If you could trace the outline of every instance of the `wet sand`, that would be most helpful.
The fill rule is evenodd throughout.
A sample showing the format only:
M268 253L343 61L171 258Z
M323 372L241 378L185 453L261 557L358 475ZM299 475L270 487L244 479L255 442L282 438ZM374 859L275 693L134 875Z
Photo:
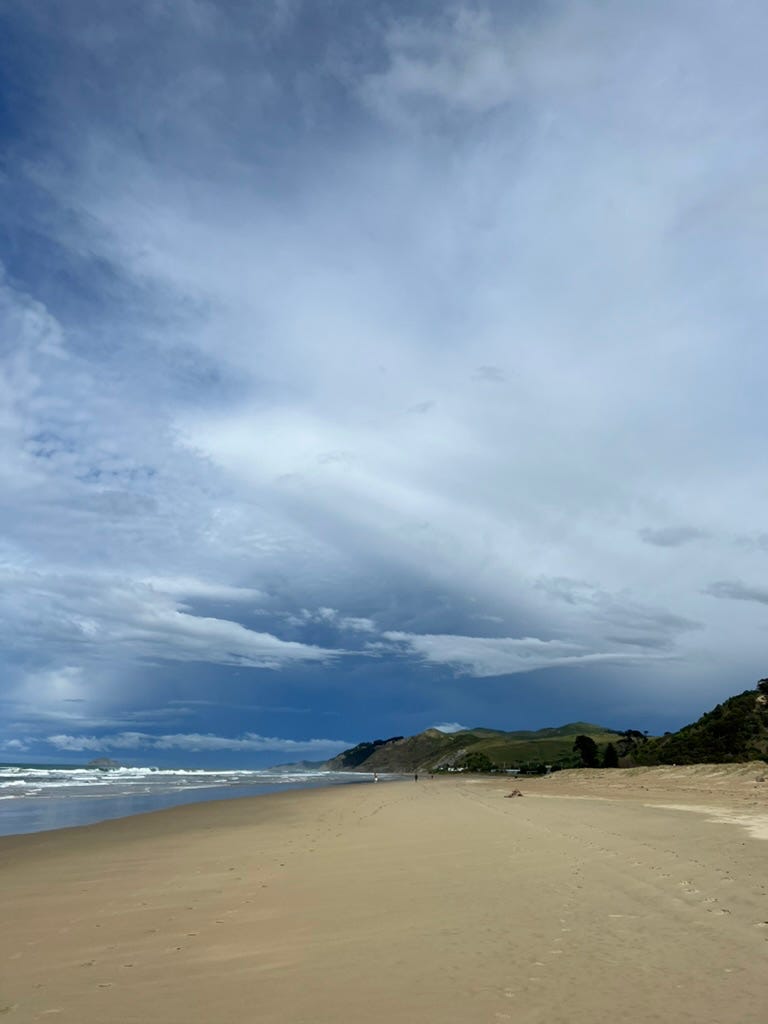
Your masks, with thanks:
M537 781L453 778L332 788L189 806L82 828L0 840L0 1014L15 1022L62 1020L86 1024L332 1024L348 1019L368 1022L564 1024L581 1018L695 1024L765 1024L768 1014L768 846L761 834L768 817L768 771L760 764L727 769L648 769L635 772L568 772ZM514 786L524 791L523 799L504 798Z

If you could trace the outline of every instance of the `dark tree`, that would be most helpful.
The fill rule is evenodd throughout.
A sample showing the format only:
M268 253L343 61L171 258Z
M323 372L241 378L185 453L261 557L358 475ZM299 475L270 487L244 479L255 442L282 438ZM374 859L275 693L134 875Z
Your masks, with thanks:
M460 767L471 772L489 772L493 770L495 766L493 762L483 752L471 752L462 761Z
M574 741L573 750L581 756L582 767L595 768L598 766L598 750L596 742L590 737L586 735L577 735Z
M618 768L619 764L618 755L617 751L613 744L609 743L605 749L603 757L603 768Z
M758 691L762 694L768 696L768 678L764 678L759 680L757 686Z
M648 735L638 730L629 729L620 733L620 738L618 742L618 753L620 757L625 757L631 754L648 741Z

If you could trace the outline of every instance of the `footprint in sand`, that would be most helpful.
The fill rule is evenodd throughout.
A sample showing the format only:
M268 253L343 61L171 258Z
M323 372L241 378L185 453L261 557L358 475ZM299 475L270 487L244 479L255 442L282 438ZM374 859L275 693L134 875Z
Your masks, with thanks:
M686 880L683 880L677 883L680 887L684 888L685 893L691 895L698 895L701 891L694 887L690 881Z

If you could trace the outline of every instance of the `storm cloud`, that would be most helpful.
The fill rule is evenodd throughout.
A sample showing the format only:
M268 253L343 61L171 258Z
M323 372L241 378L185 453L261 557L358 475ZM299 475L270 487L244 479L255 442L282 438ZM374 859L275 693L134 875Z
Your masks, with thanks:
M697 3L404 5L196 2L39 3L3 7L2 60L4 163L0 220L0 557L5 748L45 752L109 749L107 736L146 736L150 750L181 751L161 737L195 737L203 750L268 756L260 737L283 736L290 708L310 708L304 733L284 742L314 743L329 712L350 740L459 720L522 727L628 707L644 729L674 725L764 673L760 586L717 582L764 576L766 545L733 541L764 536L766 501L762 415L767 365L763 340L766 134L765 5ZM27 715L24 709L61 714L82 702L82 733ZM151 714L184 706L177 722ZM235 746L204 746L206 735Z

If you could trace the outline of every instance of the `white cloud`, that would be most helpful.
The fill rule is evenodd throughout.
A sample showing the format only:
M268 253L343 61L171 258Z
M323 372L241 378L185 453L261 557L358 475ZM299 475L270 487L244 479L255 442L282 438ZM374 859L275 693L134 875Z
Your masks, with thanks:
M320 607L315 609L311 609L303 608L298 614L286 616L286 620L292 625L299 626L303 626L309 623L314 623L334 625L338 622L339 614L337 610L329 607Z
M292 625L301 627L311 623L318 623L337 628L342 631L370 633L376 632L376 625L372 619L362 616L349 616L340 614L338 610L328 607L322 607L312 610L302 609L299 614L285 616L286 621Z
M46 741L59 750L71 752L142 751L159 751L178 750L194 752L209 751L275 752L302 754L311 753L330 756L352 745L346 741L323 739L296 740L262 736L248 732L238 737L229 737L198 733L155 735L139 732L124 731L120 733L97 736L60 734L48 736Z
M237 586L225 583L206 581L187 577L169 578L149 576L140 581L158 592L182 598L205 599L214 601L235 602L261 602L264 598L264 594L255 588Z
M689 675L759 673L765 645L758 587L718 583L719 604L703 592L710 580L758 579L768 504L762 472L764 376L762 249L768 218L760 169L766 163L765 5L710 5L704 16L683 0L665 6L549 4L523 16L518 5L460 3L390 19L349 8L355 30L340 36L329 22L326 61L297 73L290 59L303 52L301 4L234 13L188 4L146 32L116 5L97 34L77 3L62 24L43 0L31 18L22 4L13 15L35 41L17 52L47 58L29 71L41 116L8 174L23 195L45 196L19 209L40 247L0 288L0 553L2 646L18 660L89 671L67 684L75 696L96 686L127 690L121 666L156 661L279 668L330 662L335 653L250 629L236 619L256 609L298 629L313 623L371 636L369 648L483 676L549 666L636 664L643 650L676 651ZM467 606L534 639L460 637L455 619ZM447 618L419 634L399 598L438 593ZM668 693L669 667L646 657L645 694ZM55 59L59 47L89 57L89 88ZM191 602L237 604L235 612L191 615ZM375 636L378 622L404 626L383 643ZM147 75L131 74L138 42ZM41 157L36 142L64 124Z
M441 732L448 734L450 734L465 730L469 728L457 722L442 722L431 727Z
M545 668L593 666L603 664L615 666L636 664L668 657L657 654L623 650L605 651L591 651L578 644L552 640L546 641L536 638L492 638L444 635L418 635L395 631L384 633L386 639L432 664L453 667L458 673L479 677L490 677L525 673Z
M6 647L31 650L43 640L51 652L62 652L69 656L76 650L82 658L133 660L147 658L276 669L284 665L333 659L337 652L292 641L284 641L268 633L251 630L232 620L188 614L172 595L140 581L104 574L59 574L0 570L3 587L0 603L4 613L3 633Z
M376 626L373 620L367 617L345 616L340 619L339 625L342 629L355 632L372 633L376 632Z
M512 101L523 89L520 72L521 58L526 56L506 38L498 36L486 12L460 5L441 23L429 25L419 18L393 25L387 39L390 62L386 70L367 76L361 87L362 96L379 112L398 123L408 123L418 118L428 121L435 117L434 108L424 108L424 102L448 106L452 110L477 116Z

